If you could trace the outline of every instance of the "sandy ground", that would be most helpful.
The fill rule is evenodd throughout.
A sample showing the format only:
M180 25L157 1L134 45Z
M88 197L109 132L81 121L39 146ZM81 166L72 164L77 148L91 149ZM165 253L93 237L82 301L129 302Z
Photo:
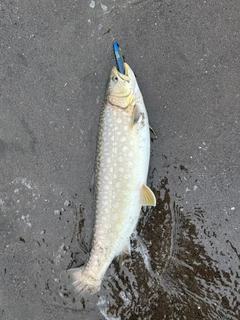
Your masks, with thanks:
M0 297L0 316L2 320L104 319L240 319L240 250L239 155L240 115L240 4L239 0L185 1L108 1L1 0L0 7L1 52L0 67L0 271L1 278ZM157 208L142 212L137 234L132 239L132 255L122 267L115 260L111 265L98 295L81 301L62 299L59 294L59 273L71 266L79 266L86 260L90 245L94 216L92 195L89 190L94 164L98 118L109 72L114 63L111 44L114 37L119 41L126 60L135 72L144 98L151 124L158 136L152 143L149 183L156 195L158 202Z

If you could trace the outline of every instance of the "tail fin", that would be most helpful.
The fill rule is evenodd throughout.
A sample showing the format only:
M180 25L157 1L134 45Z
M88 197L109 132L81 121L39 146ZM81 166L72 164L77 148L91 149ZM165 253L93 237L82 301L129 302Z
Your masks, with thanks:
M70 269L66 271L66 273L68 281L67 281L73 289L73 291L77 294L84 292L92 294L97 292L100 290L101 284L101 280L97 279L94 279L89 273L84 266L83 267Z

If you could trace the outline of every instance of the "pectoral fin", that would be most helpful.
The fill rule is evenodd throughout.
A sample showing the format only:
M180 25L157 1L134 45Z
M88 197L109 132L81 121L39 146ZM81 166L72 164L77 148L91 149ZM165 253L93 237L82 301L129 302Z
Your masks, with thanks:
M156 206L156 199L154 194L151 189L147 186L146 185L142 185L141 192L141 202L142 206Z
M133 111L132 122L133 126L136 122L137 123L141 116L141 114L137 106L138 105L135 105Z

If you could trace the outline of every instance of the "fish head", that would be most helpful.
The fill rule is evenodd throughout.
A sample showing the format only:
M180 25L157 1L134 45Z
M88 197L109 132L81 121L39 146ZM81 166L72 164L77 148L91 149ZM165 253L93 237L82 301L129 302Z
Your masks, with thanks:
M131 105L133 105L136 98L135 93L137 88L140 93L138 86L133 72L128 64L124 63L125 74L120 73L115 66L111 70L106 93L106 99L111 105L116 106L124 109Z

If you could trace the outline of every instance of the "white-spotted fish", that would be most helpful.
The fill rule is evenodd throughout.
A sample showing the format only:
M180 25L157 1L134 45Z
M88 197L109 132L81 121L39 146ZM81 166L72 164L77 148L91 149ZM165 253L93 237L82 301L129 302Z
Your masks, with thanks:
M115 66L111 71L107 88L105 99L101 113L99 127L95 171L95 204L96 216L92 247L89 259L83 267L67 270L77 292L86 291L93 293L98 291L106 271L114 258L126 252L130 253L130 237L136 227L142 206L156 206L155 196L146 184L148 172L150 152L150 136L148 118L142 95L133 72L128 64L124 63L125 74L120 73Z

